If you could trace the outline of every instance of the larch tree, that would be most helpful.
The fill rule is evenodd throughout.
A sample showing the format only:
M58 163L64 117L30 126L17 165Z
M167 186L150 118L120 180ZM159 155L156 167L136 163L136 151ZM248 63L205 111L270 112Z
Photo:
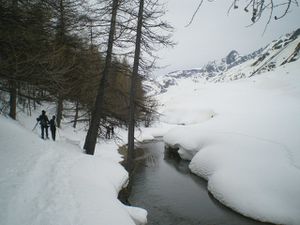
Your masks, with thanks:
M57 111L56 113L57 127L60 127L63 114L63 104L65 96L69 94L70 88L67 88L72 77L75 67L76 55L76 51L78 43L76 33L77 23L79 22L79 18L82 2L78 0L48 0L48 2L51 7L53 11L54 18L55 24L54 23L55 31L54 47L53 58L53 78L52 80L56 87L54 91L57 93Z
M112 58L114 39L116 23L117 12L119 3L119 0L113 0L112 2L111 13L110 26L106 52L105 63L102 73L102 75L97 92L95 103L91 117L91 121L88 130L87 134L85 139L84 148L87 154L93 155L95 151L95 147L97 139L101 116L103 115L103 106L104 100L105 90L107 83L107 81L111 67L112 62Z
M38 74L40 71L40 65L43 61L47 39L47 32L45 28L45 25L49 20L47 9L44 6L40 1L25 1L13 0L3 2L0 7L1 14L0 19L0 77L7 82L6 87L10 97L10 107L9 114L11 118L16 119L17 97L20 96L24 96L24 87L30 87L30 84L35 83L38 78Z
M156 59L154 52L158 47L165 46L172 46L175 44L169 39L171 38L170 33L172 31L172 27L166 22L162 20L162 17L165 13L164 5L162 5L156 0L138 0L138 13L133 13L135 12L130 10L131 16L137 16L137 23L135 28L132 28L135 30L134 53L134 58L131 78L131 82L129 94L130 94L129 109L128 138L128 154L127 161L125 165L126 168L130 173L134 167L134 137L136 122L136 117L135 113L137 107L141 108L140 103L136 97L136 94L138 82L137 81L142 78L141 74L149 74L150 70L153 65L153 58Z
M136 81L138 76L140 57L141 48L142 30L143 23L144 9L144 0L140 0L139 4L138 19L136 31L135 49L134 58L133 68L131 78L130 94L129 109L129 117L128 138L128 154L127 159L126 168L128 171L132 171L133 167L134 153L134 140L135 118L135 105L136 85Z

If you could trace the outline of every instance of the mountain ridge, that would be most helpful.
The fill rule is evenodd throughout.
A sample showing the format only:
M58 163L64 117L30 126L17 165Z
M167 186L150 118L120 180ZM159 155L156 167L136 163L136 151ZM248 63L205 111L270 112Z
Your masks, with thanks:
M219 60L214 60L209 62L198 68L189 69L172 71L165 75L157 77L156 79L151 79L145 82L145 89L152 94L165 93L170 86L177 85L177 82L182 79L193 79L196 83L200 79L210 82L221 82L239 79L248 77L274 69L274 68L299 59L300 57L300 28L292 32L284 35L273 41L264 47L245 55L240 55L237 50L232 50L224 57Z

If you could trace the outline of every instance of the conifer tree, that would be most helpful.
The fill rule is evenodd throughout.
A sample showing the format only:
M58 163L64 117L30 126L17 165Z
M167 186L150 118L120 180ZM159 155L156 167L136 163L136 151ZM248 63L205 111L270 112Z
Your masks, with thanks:
M131 78L129 110L129 118L128 141L128 155L126 165L127 170L131 172L134 166L134 132L136 124L136 116L135 114L137 106L141 108L141 105L136 97L138 82L141 77L142 72L145 71L148 73L150 68L145 57L148 53L148 58L154 57L153 51L155 51L157 45L160 46L172 46L173 44L168 33L172 28L169 24L161 20L161 17L165 14L164 8L158 1L148 0L139 0L138 9L136 30L135 46L134 59L132 73ZM161 31L168 31L166 34ZM141 58L142 54L144 54L144 58Z
M103 116L103 106L105 91L106 86L109 73L111 68L113 47L115 31L117 11L119 2L118 0L113 0L112 5L111 13L110 28L107 46L106 56L105 63L97 93L95 104L92 114L91 122L85 139L84 148L87 154L94 155L95 147L97 139L101 116Z
M0 7L1 14L0 19L0 77L7 82L7 89L10 95L10 110L9 114L14 120L16 117L17 97L23 95L21 92L25 83L34 83L38 78L38 74L40 70L40 65L43 61L47 40L45 25L49 19L47 12L43 5L39 6L40 2L38 1L25 1L13 0L3 2Z

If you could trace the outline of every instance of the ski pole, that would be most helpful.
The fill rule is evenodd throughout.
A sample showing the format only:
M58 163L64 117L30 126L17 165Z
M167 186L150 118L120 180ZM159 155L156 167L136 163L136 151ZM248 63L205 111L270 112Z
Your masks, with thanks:
M37 126L39 122L38 120L37 122L33 128L32 131L34 131Z
M59 137L61 137L61 135L59 129L61 128L56 128L57 132Z

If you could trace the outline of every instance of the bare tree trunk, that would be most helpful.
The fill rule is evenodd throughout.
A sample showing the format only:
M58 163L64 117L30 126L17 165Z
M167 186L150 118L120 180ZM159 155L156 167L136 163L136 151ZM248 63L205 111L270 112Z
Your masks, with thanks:
M144 0L140 0L138 18L137 30L135 46L135 50L134 61L133 70L131 78L130 96L129 105L130 109L129 110L129 119L128 140L128 154L126 166L127 171L131 172L133 170L134 166L134 140L135 118L135 104L136 88L136 84L138 73L140 56L141 44L142 31L143 19L144 4Z
M32 116L31 103L30 97L28 100L28 108L29 116Z
M79 106L79 102L80 101L76 100L75 113L74 119L73 128L76 128L78 118Z
M114 38L116 21L116 18L118 6L118 1L120 0L113 0L111 20L110 23L110 30L109 34L107 51L106 56L105 64L104 68L100 82L97 95L95 105L92 114L91 122L87 133L85 141L84 148L85 149L87 154L93 155L95 150L96 140L97 142L98 131L102 114L102 108L104 100L105 89L107 82L107 78L110 70L112 58L112 54Z
M57 104L57 111L56 115L57 113L56 117L57 127L60 128L61 126L62 115L63 109L63 98L59 93Z
M12 80L13 81L9 81L10 98L9 103L10 110L9 111L9 115L12 119L16 120L16 116L17 98L17 88L16 81ZM17 14L18 6L18 0L12 0L12 5L13 13L16 14Z
M36 102L35 98L34 98L33 102L33 108L35 111L37 107L36 106ZM37 97L36 96L36 94L37 94L35 90L33 89L32 91L33 97Z
M17 99L17 86L15 81L10 81L10 101L8 102L10 102L9 106L10 104L9 116L13 119L15 120L16 119L16 115Z
M59 14L59 26L57 32L57 43L58 47L64 46L65 44L66 29L65 24L65 1L63 0L59 0L59 4L58 8ZM58 94L57 105L56 119L57 127L59 128L61 127L61 123L63 112L63 101L64 99L62 93L60 93ZM66 54L65 49L63 49L63 53L62 51L63 56L67 58L68 57ZM66 74L62 75L65 76ZM58 91L61 92L61 90Z

